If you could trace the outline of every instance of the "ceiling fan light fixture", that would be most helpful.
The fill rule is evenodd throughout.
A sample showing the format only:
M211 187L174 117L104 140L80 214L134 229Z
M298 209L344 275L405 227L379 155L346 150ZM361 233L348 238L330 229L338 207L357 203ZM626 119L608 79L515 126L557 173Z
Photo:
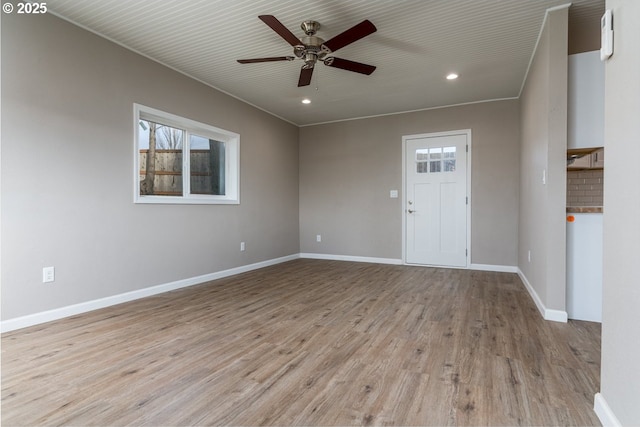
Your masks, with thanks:
M449 73L446 77L447 80L454 80L458 78L459 76L458 74L454 73Z
M311 102L311 100L307 98L304 98L301 102L304 104L310 104Z
M314 52L306 52L303 59L304 59L305 63L305 67L313 67L317 61L318 59L318 55Z

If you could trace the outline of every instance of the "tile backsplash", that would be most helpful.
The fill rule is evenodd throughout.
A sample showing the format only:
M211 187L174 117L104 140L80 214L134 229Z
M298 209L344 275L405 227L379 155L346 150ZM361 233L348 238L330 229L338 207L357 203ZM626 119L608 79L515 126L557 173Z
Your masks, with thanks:
M567 206L603 206L603 170L592 170L567 171Z

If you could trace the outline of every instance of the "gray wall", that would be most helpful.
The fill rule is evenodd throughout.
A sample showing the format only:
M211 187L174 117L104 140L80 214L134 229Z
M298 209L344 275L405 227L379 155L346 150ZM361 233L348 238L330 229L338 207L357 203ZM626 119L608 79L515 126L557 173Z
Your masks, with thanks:
M2 319L8 319L275 258L299 253L298 200L298 128L50 15L35 16L2 14L2 266ZM239 133L241 140L241 204L232 206L214 205L133 205L133 106L135 102ZM56 267L56 281L52 284L42 284L42 267ZM246 241L247 252L239 252L240 241Z
M519 247L518 266L547 308L565 312L566 276L566 230L565 219L566 197L567 79L567 8L548 13L521 98L521 145ZM547 183L543 185L543 172ZM531 250L531 262L527 260Z
M472 129L472 249L472 263L511 266L517 265L519 154L519 104L517 100L490 102L305 127L300 129L300 252L399 259L402 255L402 198L389 199L389 190L402 190L402 136L416 134L466 129ZM316 243L316 234L322 234L322 243Z
M605 132L606 162L604 192L604 248L601 394L623 425L640 425L640 370L637 365L640 360L640 280L638 274L638 265L640 258L640 225L638 221L640 209L640 169L637 164L640 157L640 49L640 2L631 0L607 0L607 8L612 9L614 20L614 55L605 63Z

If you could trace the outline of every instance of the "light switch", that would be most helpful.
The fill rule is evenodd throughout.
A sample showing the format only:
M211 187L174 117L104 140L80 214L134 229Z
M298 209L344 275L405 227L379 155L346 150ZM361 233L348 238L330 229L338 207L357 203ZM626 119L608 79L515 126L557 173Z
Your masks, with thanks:
M43 268L43 283L55 282L55 270L53 266L51 267L47 267Z

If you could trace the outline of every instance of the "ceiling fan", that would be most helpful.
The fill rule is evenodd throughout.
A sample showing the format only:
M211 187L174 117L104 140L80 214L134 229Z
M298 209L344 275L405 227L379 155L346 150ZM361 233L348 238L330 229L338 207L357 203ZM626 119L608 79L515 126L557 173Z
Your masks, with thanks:
M320 23L310 20L305 21L300 25L306 36L299 39L279 21L273 15L260 15L259 18L293 47L293 56L270 57L238 60L241 64L280 61L292 61L297 58L301 59L305 62L301 70L297 87L306 86L310 84L315 65L319 60L328 66L358 73L369 75L377 68L374 66L336 57L329 55L338 50L377 31L376 27L367 19L362 22L341 33L327 41L314 35L320 28Z

